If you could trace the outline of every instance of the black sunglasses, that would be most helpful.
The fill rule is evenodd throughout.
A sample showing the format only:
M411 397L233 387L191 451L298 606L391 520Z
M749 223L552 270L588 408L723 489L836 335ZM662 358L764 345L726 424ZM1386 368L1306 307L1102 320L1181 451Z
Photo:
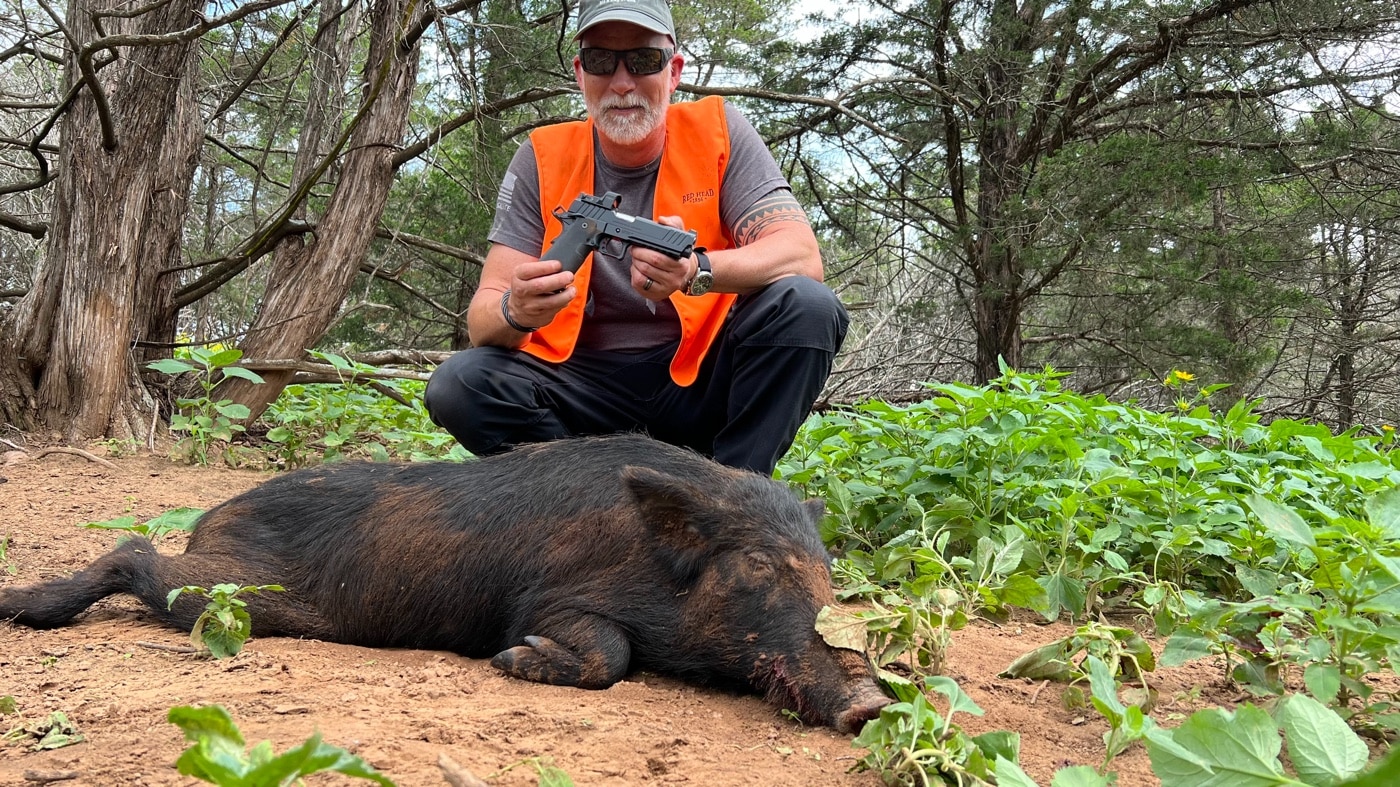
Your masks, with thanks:
M583 70L590 75L610 76L615 72L619 59L624 62L629 73L635 76L650 75L658 73L666 67L674 52L671 48L646 47L627 50L614 50L602 48L581 48L580 59Z

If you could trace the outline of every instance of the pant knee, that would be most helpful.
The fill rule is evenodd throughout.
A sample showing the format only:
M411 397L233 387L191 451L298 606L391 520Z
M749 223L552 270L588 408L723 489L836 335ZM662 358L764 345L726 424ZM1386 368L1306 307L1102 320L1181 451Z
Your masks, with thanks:
M849 325L849 318L843 304L833 291L824 284L804 276L790 276L779 280L754 293L741 298L733 315L738 343L743 344L774 344L825 350L834 354L841 346Z

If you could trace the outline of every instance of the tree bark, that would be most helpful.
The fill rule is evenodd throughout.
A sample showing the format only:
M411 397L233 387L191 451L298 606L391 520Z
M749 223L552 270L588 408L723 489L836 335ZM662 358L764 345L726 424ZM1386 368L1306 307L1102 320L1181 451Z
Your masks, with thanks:
M242 346L246 358L297 358L326 332L349 289L380 223L394 174L394 155L403 138L417 74L417 45L401 47L400 32L407 4L404 0L377 0L370 9L371 34L364 98L354 125L341 173L323 217L309 241L299 236L284 241L271 269L267 291L254 324ZM216 395L248 406L251 420L256 419L291 380L294 371L276 371L263 375L265 382L259 386L238 378L226 379Z
M189 96L193 42L180 40L154 45L106 49L91 46L100 37L92 17L126 5L115 0L73 0L65 17L72 47L64 69L67 86L82 84L60 125L63 141L46 254L33 286L0 331L0 406L8 422L23 429L48 429L70 443L105 436L126 439L145 432L152 403L139 380L131 343L154 296L149 289L172 249L178 249L183 205L190 183L170 167L188 145L189 127L182 122L181 93ZM106 34L165 34L188 27L204 5L187 0L154 7L135 18L106 17L103 22Z

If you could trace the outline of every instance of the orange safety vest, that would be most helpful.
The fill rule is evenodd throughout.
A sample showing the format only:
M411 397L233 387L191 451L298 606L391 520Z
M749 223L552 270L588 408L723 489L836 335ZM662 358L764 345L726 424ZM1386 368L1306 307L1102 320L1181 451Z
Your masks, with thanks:
M722 97L714 96L668 106L666 137L655 190L654 216L675 215L682 218L685 228L697 230L697 246L713 251L732 246L720 216L719 190L731 151ZM547 249L564 228L552 214L556 207L567 208L581 193L594 194L594 156L592 120L566 122L541 128L531 134L540 181L541 210L545 226L542 248ZM671 377L679 386L689 386L696 380L701 364L714 341L737 296L726 292L693 297L678 291L669 296L681 322L681 341L670 366ZM548 362L563 362L571 356L581 329L592 265L592 254L575 275L576 296L549 324L530 334L522 350Z

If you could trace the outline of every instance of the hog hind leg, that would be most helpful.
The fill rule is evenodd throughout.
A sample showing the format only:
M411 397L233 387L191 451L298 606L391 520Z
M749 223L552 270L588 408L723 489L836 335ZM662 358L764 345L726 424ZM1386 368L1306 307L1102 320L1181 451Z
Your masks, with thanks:
M157 556L151 544L143 538L134 537L72 576L29 586L0 590L0 620L11 620L30 627L43 629L63 626L98 600L114 594L135 591L152 572L151 564Z
M283 573L274 567L261 566L234 555L200 552L157 558L153 562L153 569L128 591L143 601L153 614L166 625L183 630L189 630L206 608L209 600L201 594L183 593L168 605L169 592L177 588L192 586L208 589L220 584L251 586L277 585L285 588L281 591L269 590L242 592L236 598L245 603L254 636L285 635L327 639L331 630L318 610L292 588L287 588L280 578Z
M612 621L594 614L583 614L560 626L539 626L540 631L550 633L524 637L524 643L496 654L491 661L491 665L514 677L539 683L574 686L587 689L604 689L624 678L629 667L631 652L630 642L622 628Z

